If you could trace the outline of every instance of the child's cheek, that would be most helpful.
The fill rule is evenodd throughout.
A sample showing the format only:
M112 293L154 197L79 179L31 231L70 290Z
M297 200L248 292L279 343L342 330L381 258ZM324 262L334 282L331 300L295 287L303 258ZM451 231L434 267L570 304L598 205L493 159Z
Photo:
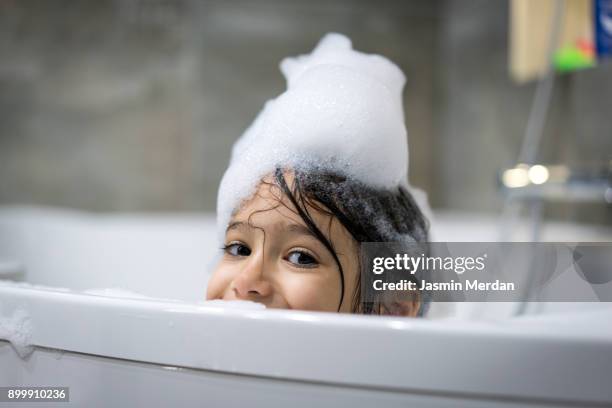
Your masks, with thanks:
M226 265L222 260L217 267L213 272L208 282L207 289L206 299L208 300L219 299L223 298L223 295L227 290L231 284L234 273L231 265Z
M283 289L285 300L292 309L301 310L326 311L337 311L340 295L339 278L330 276L326 271L318 271L314 268L312 272L294 273L286 275L281 283Z
M221 280L219 278L217 273L213 273L208 282L206 296L206 300L210 300L217 299L221 297L222 290L221 286Z

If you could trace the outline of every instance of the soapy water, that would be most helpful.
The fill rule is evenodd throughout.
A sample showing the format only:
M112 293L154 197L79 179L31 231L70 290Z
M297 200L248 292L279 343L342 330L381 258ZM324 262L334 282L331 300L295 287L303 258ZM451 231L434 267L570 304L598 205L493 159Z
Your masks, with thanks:
M100 297L115 298L137 300L143 300L163 302L180 302L187 305L191 304L199 306L224 307L230 309L265 309L264 305L256 302L240 300L234 300L230 301L218 299L214 300L203 300L195 302L176 299L145 295L134 291L118 287L106 288L98 288L82 290L72 290L68 288L32 284L25 282L18 282L0 279L0 286L21 289L30 289L75 294L82 294ZM0 298L0 308L2 303Z
M128 290L120 288L102 288L100 289L91 289L83 291L82 293L90 295L106 297L127 299L140 300L162 301L169 302L179 302L187 304L194 304L198 306L211 307L220 307L226 309L265 310L265 305L251 301L235 300L231 301L216 299L218 300L204 300L193 303L191 302L184 302L178 299L172 299L156 297L152 297Z
M119 298L130 299L140 299L142 300L146 299L167 300L172 300L170 299L154 298L132 291L120 288L96 288L82 291L83 294L105 297Z
M207 307L220 307L225 309L242 310L263 310L267 308L264 304L251 301L239 300L232 300L230 301L226 300L217 299L213 300L202 301L197 304Z
M50 286L43 285L33 284L26 282L1 279L0 280L0 286L4 287L9 286L7 287L30 289L41 290L59 292L72 292L69 288Z
M352 49L351 41L343 35L331 33L323 37L311 54L284 59L279 66L287 82L287 90L276 98L268 101L253 123L234 145L229 166L224 175L220 185L217 203L217 237L222 240L233 211L252 195L263 177L274 172L277 167L307 171L313 169L324 170L344 175L376 188L390 189L402 186L410 191L415 191L408 183L408 149L402 102L402 92L405 82L404 74L396 65L382 56L363 53ZM423 192L417 192L414 197L427 214L427 205Z
M136 300L142 300L164 302L180 302L187 305L191 304L199 306L224 307L230 309L265 309L264 305L256 302L241 300L234 300L230 301L218 299L214 300L186 301L179 299L166 298L155 296L150 296L126 289L117 287L107 288L98 288L82 290L72 290L67 288L39 285L23 282L18 282L0 279L0 286L25 289L29 289L76 294L83 294L92 296L112 298ZM0 308L2 303L0 298Z

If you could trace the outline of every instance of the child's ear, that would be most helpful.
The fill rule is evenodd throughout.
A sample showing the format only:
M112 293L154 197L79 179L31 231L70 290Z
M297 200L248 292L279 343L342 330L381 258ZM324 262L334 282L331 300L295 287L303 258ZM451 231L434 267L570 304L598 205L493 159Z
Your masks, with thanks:
M393 300L385 303L381 305L381 315L403 316L406 317L417 317L420 306L420 300L418 296L411 296L410 298L403 300Z
M381 311L381 315L412 317L416 317L419 312L419 308L421 304L418 300L396 300L388 304L384 304Z

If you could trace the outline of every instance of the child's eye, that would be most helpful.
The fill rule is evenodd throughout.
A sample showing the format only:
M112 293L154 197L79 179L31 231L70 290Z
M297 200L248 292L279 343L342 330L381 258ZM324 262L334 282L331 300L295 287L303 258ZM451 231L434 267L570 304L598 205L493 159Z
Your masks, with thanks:
M318 263L315 258L306 252L302 250L296 250L289 253L287 260L293 264L299 267L314 267L318 265Z
M245 245L241 243L234 243L227 245L224 247L224 251L230 255L235 256L248 256L251 254L251 250Z

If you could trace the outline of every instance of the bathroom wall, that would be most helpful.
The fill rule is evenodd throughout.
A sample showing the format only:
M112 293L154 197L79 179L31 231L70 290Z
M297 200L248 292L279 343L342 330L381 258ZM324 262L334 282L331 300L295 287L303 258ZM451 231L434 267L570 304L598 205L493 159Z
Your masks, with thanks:
M359 49L382 53L396 60L408 74L406 105L413 145L413 165L429 167L428 141L432 132L432 93L437 5L433 3L368 2L232 1L147 1L3 2L0 11L0 203L22 202L76 207L101 211L214 210L218 182L227 164L231 146L267 100L284 91L284 81L277 64L285 56L309 52L323 33L334 30L350 35ZM430 185L430 171L418 175L421 185Z
M97 211L214 211L217 185L229 158L230 146L255 116L265 100L283 91L285 83L277 68L282 57L310 51L323 32L338 31L350 35L357 49L384 54L397 62L407 75L405 101L411 152L411 181L429 192L433 207L493 211L500 207L494 176L500 167L512 164L518 153L534 85L517 86L507 76L508 3L481 0L397 1L298 1L274 0L252 1L141 0L121 1L41 1L21 0L0 3L0 204L36 204L73 207ZM612 120L605 107L612 105L612 64L565 77L558 82L541 158L581 165L609 160L612 153ZM611 210L600 204L591 206L551 206L551 216L611 223Z

